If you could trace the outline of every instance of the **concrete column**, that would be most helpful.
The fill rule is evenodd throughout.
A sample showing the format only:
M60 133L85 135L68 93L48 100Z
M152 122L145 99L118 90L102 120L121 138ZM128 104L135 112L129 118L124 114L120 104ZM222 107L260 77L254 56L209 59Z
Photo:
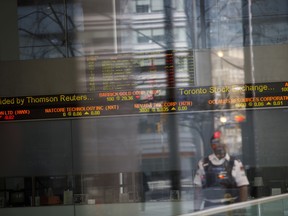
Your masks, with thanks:
M1 0L0 3L0 24L1 28L0 41L0 61L11 60L18 60L19 58L19 40L18 35L17 14L17 0Z

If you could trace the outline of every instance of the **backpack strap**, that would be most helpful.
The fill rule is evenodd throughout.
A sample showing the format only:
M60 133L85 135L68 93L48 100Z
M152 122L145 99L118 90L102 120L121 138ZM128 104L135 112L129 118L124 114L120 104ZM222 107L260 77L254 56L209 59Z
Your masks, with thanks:
M230 160L228 162L228 167L226 168L228 173L231 175L232 175L232 169L233 169L236 158L232 156L230 156Z
M203 160L203 166L205 173L209 170L208 169L211 165L212 164L210 160L209 161L209 157L205 157Z

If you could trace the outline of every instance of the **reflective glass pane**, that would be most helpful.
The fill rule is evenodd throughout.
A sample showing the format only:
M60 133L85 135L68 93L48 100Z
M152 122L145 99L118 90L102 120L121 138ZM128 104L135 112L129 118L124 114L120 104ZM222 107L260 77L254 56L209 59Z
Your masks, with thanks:
M288 97L287 30L287 0L241 0L68 0L10 0L0 2L0 22L3 29L0 36L0 129L1 140L0 153L0 215L42 215L108 215L172 215L286 215L288 190L286 130Z

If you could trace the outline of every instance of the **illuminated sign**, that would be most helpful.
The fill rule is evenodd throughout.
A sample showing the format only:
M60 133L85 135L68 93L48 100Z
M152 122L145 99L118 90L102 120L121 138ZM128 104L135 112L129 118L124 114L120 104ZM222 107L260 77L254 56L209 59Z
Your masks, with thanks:
M5 97L0 98L0 121L26 120L39 119L72 118L97 117L101 116L122 115L134 115L160 113L191 112L224 110L266 109L278 107L279 108L288 106L288 82L282 82L280 83L269 83L222 86L194 87L186 88L173 88L175 94L175 98L171 99L167 93L167 89L146 89L122 91L98 91L93 93L48 95L37 96Z
M144 88L155 86L163 85L168 83L168 87L173 87L176 81L179 83L184 82L194 86L194 63L193 52L185 51L170 50L165 52L161 51L131 53L127 53L103 55L94 55L85 57L85 62L87 86L87 92L93 92L102 90L106 91L113 90L122 90L133 89L140 86ZM173 74L176 73L186 75L186 79L182 78L178 80ZM166 74L168 74L168 78L166 81Z

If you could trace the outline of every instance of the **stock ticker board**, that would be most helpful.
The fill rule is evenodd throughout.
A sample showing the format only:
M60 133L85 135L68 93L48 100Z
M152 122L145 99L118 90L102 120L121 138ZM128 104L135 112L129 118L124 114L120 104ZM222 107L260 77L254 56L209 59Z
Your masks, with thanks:
M13 121L43 119L89 118L106 116L134 115L164 113L173 113L213 111L245 110L254 109L285 108L288 106L288 82L278 82L276 83L264 83L226 86L212 86L200 87L178 88L170 89L169 94L167 89L139 89L124 91L125 90L115 91L96 91L92 93L31 96L11 97L0 97L0 121ZM173 100L169 97L173 92Z

